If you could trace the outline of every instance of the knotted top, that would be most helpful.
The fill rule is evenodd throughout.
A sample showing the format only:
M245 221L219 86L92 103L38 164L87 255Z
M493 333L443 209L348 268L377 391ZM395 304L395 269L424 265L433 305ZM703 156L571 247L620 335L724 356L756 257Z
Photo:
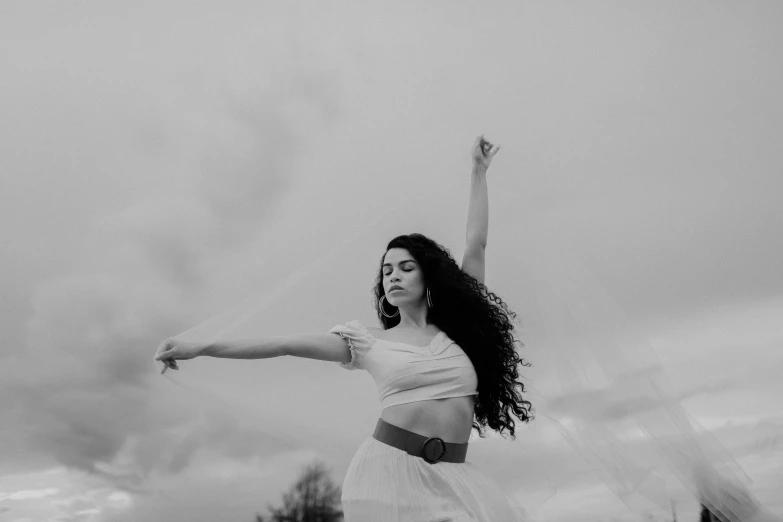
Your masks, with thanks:
M378 389L382 409L395 405L425 400L473 395L477 393L478 378L471 361L462 349L442 331L437 334L428 346L419 347L405 343L377 339L356 319L341 325L336 325L329 332L338 334L348 341L352 356L350 363L336 363L347 370L364 369L372 375Z

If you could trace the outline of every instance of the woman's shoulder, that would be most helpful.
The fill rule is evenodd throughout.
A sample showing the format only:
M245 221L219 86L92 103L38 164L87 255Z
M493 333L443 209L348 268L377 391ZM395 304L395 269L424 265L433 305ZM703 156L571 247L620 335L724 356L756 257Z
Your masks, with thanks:
M385 341L422 347L428 342L431 344L438 336L444 333L440 328L436 327L429 331L402 329L395 327L385 329L378 327L365 327L372 337L377 340Z
M369 333L370 337L374 340L380 340L384 339L386 330L380 327L372 326L365 326L366 331Z
M376 339L383 340L394 340L396 336L396 332L394 327L387 329L381 327L373 326L365 326L366 330Z
M368 336L373 339L377 339L375 333L379 331L383 331L382 329L375 327L366 325L362 322L356 319L345 322L345 326L347 327L356 333L361 335Z

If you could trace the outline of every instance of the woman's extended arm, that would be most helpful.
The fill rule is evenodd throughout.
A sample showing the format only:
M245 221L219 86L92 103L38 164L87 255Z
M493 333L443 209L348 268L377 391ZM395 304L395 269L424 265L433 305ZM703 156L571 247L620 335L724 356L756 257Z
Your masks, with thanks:
M259 339L220 341L211 343L205 347L201 355L226 358L247 359L258 359L285 356L289 356L339 362L348 362L352 359L348 342L336 333L302 333Z
M154 359L164 363L162 374L169 368L178 369L176 360L186 360L201 356L209 356L219 358L248 359L265 359L289 355L299 357L349 363L351 356L348 342L333 333L316 333L314 334L298 334L251 339L214 341L207 343L192 342L170 338L164 341L159 347Z
M261 359L277 357L287 355L290 344L289 337L277 336L257 339L215 341L207 343L187 341L173 338L166 339L159 347L153 359L164 363L161 373L165 373L168 368L178 370L177 360L187 360L202 356L207 356L223 358L248 359Z
M220 358L247 359L263 359L276 357L287 355L288 340L286 336L276 336L263 338L234 340L214 341L204 346L199 355Z

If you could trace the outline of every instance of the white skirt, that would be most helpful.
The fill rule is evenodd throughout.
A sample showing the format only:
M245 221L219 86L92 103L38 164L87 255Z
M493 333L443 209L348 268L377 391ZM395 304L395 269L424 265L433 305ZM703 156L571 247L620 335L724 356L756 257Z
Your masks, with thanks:
M478 467L467 460L463 463L440 462L430 464L422 458L410 455L405 451L383 443L370 436L360 445L351 462L344 479L341 498L345 522L509 522L530 520L525 510L492 479L483 473Z

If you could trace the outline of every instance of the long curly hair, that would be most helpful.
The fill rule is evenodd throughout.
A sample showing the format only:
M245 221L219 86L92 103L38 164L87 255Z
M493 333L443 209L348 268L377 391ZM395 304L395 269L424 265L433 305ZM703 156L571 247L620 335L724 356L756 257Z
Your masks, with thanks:
M517 316L497 295L489 291L485 285L461 270L448 249L422 234L415 233L396 237L389 242L380 262L376 281L373 289L374 297L373 303L383 328L390 329L400 323L400 316L388 318L381 311L379 301L384 296L382 263L389 248L406 248L421 268L426 285L430 290L433 307L429 309L428 320L437 326L459 345L470 359L478 377L477 397L474 408L475 418L473 425L481 438L485 437L483 429L487 425L502 436L505 428L515 440L515 423L511 416L511 412L523 422L532 420L532 404L523 398L524 384L519 380L518 365L531 366L518 355L515 344L525 345L513 337L514 326L511 320Z

